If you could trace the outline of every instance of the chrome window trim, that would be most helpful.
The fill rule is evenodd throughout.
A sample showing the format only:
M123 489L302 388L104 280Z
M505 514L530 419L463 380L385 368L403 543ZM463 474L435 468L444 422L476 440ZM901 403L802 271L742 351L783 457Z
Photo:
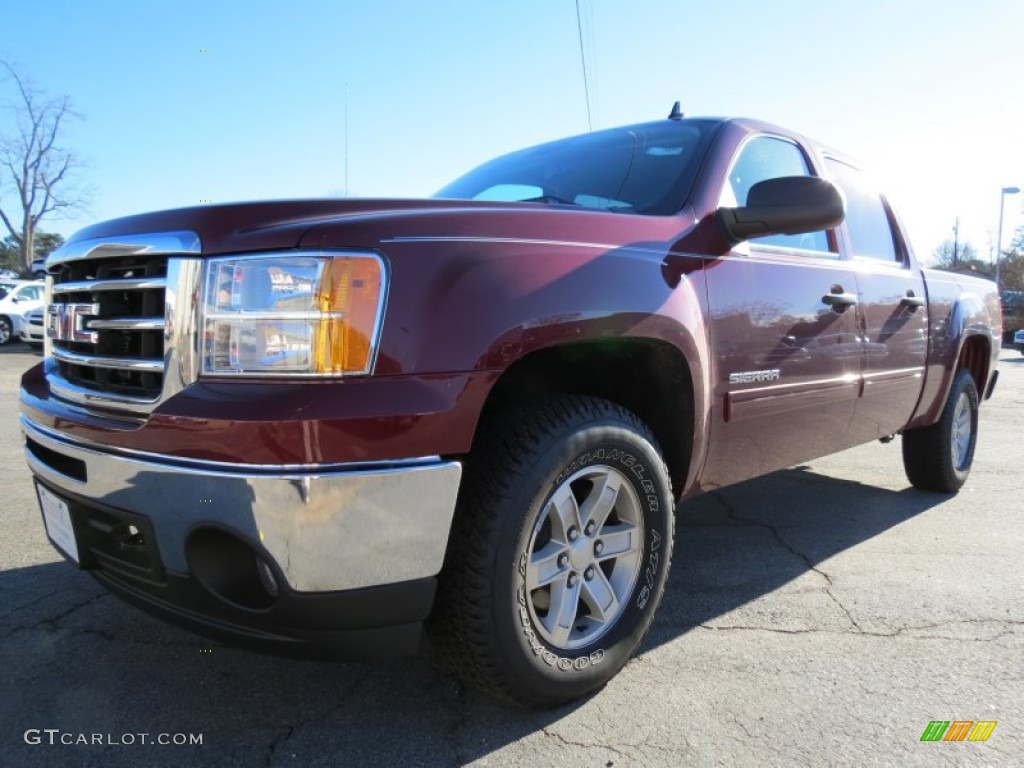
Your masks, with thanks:
M727 207L724 199L726 190L729 186L729 180L740 156L748 144L758 139L766 138L778 140L794 146L803 158L809 177L826 179L831 182L831 178L822 175L804 147L796 140L790 137L767 131L761 131L746 136L741 140L730 160L726 173L723 177L717 200L717 208ZM831 250L824 251L813 249L801 249L782 246L775 246L766 243L758 244L755 238L746 240L736 246L744 252L743 245L758 249L776 248L779 253L783 252L804 257L844 260L837 231L839 226L824 231L828 240L828 231L835 233L834 237L836 250ZM738 201L733 200L732 205L739 205ZM730 198L734 197L730 188Z
M833 262L843 260L841 254L833 251L824 251L781 246L764 243L758 243L754 240L746 241L749 245L751 256L756 257L760 255L799 257L801 259L821 259Z

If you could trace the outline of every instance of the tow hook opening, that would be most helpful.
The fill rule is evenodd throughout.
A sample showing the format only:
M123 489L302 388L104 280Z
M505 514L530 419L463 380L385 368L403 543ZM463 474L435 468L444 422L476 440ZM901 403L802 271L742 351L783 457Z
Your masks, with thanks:
M262 555L241 538L219 529L203 528L192 532L186 543L186 557L193 575L211 594L235 606L248 610L265 610L271 608L280 593L278 579L272 566Z
M120 531L120 542L122 547L140 548L146 546L146 541L144 536L136 526L129 524Z

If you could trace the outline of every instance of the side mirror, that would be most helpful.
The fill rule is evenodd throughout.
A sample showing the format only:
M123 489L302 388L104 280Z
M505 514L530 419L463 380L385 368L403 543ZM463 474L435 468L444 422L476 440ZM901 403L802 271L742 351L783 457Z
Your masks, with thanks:
M734 208L723 207L718 209L717 217L731 243L737 243L756 237L774 234L801 234L835 227L844 220L845 206L841 194L831 182L817 177L795 176L768 179L754 184L748 194L747 205Z

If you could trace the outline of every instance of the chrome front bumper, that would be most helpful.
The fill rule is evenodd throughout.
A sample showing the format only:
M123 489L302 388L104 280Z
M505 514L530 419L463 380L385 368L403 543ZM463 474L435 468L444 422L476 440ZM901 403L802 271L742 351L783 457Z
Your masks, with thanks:
M186 538L197 529L211 526L238 536L271 557L291 589L297 592L339 591L403 582L439 574L444 559L461 473L461 465L435 457L376 465L291 466L235 465L105 449L42 427L22 415L26 460L34 473L52 487L103 506L142 515L151 522L164 568L187 575Z

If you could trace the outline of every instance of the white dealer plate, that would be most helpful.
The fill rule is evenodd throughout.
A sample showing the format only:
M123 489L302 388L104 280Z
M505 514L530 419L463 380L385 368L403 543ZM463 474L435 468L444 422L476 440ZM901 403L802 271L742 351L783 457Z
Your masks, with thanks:
M37 491L47 533L52 542L75 562L79 562L78 550L67 503L41 485L37 485Z

